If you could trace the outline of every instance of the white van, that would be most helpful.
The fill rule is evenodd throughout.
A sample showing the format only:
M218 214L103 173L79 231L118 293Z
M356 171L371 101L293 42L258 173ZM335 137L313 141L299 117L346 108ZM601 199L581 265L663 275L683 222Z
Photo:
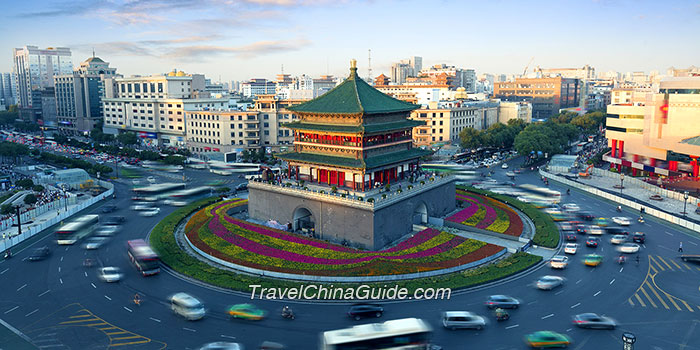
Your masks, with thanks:
M202 303L197 299L190 295L186 293L181 292L174 295L170 298L170 302L172 311L188 320L198 320L204 317L206 313L205 309Z
M486 320L482 317L471 312L461 311L448 311L443 313L442 318L442 322L444 327L449 329L466 328L474 328L480 330L484 328L486 324Z

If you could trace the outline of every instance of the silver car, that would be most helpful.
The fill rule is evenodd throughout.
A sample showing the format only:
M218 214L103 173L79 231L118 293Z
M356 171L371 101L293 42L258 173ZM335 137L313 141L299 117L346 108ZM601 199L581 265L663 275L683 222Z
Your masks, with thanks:
M442 322L444 327L453 330L459 328L472 328L480 330L484 328L486 324L486 320L482 317L473 313L464 311L447 311L442 314Z
M618 252L623 253L631 254L638 253L640 249L640 248L639 244L633 243L625 243L618 247Z
M623 235L613 235L615 236L611 237L610 242L612 244L618 245L626 242L627 240L627 236Z
M563 285L564 281L563 277L556 276L546 275L537 280L536 285L537 288L543 290L551 290L555 288Z
M573 321L574 325L581 328L604 329L614 329L617 325L615 321L611 318L604 316L598 315L594 313L584 313L573 316Z

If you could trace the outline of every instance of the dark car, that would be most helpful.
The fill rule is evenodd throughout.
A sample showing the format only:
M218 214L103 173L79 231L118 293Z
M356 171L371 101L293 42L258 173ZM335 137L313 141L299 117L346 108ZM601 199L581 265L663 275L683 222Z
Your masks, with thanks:
M645 243L645 233L641 232L635 232L632 238L634 243L639 243L641 244Z
M240 183L242 184L238 184L235 188L236 191L243 191L247 190L247 183Z
M125 222L126 220L127 219L123 216L111 216L107 218L104 223L106 225L119 225Z
M622 227L616 226L612 227L606 227L605 230L608 234L617 235L629 235L630 233L628 230L628 229Z
M608 317L598 315L594 313L584 313L573 316L573 323L577 326L581 328L602 329L614 329L616 326L616 322L612 319Z
M361 318L372 317L381 317L384 311L383 307L379 305L371 304L359 304L351 306L347 313L349 317L353 318L356 320L360 320Z
M517 299L509 296L503 295L492 295L486 300L485 304L487 307L492 309L497 307L502 308L511 308L516 309L519 307L520 301Z
M590 221L594 219L596 217L592 213L584 211L581 211L577 213L578 217L582 219L583 220Z
M35 248L32 253L29 257L28 259L31 261L37 261L42 260L49 256L50 254L50 249L46 246L38 248Z
M600 241L600 239L596 237L591 237L586 240L586 246L596 248L598 245Z
M581 234L585 234L587 233L587 229L586 225L577 225L576 228L576 233Z
M102 207L101 212L104 213L110 213L116 210L117 209L116 205L106 205Z
M577 235L573 232L567 232L566 231L565 236L566 241L576 241L577 239Z

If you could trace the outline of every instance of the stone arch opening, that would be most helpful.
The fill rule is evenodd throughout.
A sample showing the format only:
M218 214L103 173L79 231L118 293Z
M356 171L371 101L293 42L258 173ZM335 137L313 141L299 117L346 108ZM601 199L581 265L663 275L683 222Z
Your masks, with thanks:
M309 233L314 232L315 228L315 221L312 213L308 209L303 207L298 207L300 208L295 209L293 216L293 228L295 231L299 230L305 233Z
M428 222L428 211L425 202L420 202L416 207L414 210L413 217L413 223L416 224L427 224Z

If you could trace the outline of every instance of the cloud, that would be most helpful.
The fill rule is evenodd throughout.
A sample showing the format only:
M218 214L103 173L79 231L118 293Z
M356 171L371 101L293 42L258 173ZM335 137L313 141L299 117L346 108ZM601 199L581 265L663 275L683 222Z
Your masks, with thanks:
M297 51L310 44L310 41L303 39L295 40L259 41L247 45L239 46L203 45L180 46L175 48L167 53L168 56L182 58L192 59L210 56L230 54L243 58L252 58L263 55L284 52Z

